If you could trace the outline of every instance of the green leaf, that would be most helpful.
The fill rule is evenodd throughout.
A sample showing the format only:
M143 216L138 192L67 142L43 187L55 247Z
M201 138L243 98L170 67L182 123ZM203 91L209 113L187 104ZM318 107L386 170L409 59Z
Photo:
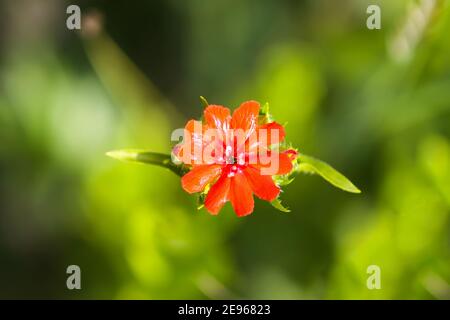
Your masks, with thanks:
M177 165L173 163L170 155L166 154L157 153L143 150L135 149L121 149L107 152L106 155L112 158L127 162L133 162L156 165L167 168L168 169L180 176L184 175L188 170L182 165Z
M284 212L290 212L290 209L282 205L281 200L278 198L271 202L271 205L278 210Z
M296 170L300 172L312 174L319 174L323 178L336 187L348 192L355 193L361 193L361 191L348 179L343 175L326 163L322 161L309 156L302 154L298 154L299 165Z

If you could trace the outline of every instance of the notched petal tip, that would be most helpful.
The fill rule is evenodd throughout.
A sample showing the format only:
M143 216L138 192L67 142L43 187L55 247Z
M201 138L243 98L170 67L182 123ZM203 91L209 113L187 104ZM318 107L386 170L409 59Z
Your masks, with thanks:
M260 104L258 102L251 100L252 101L247 101L243 103L237 108L234 110L231 121L231 127L234 129L243 129L244 131L251 130L255 130L254 126L256 126L260 108Z
M223 106L219 105L209 105L205 108L204 113L204 118L207 124L212 128L222 129L226 127L231 119L230 113L229 109Z

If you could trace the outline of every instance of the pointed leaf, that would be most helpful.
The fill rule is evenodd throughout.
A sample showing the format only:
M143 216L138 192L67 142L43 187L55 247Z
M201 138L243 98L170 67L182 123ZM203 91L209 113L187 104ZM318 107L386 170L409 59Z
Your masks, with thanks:
M343 175L326 163L322 161L309 156L303 154L299 154L298 159L300 163L297 169L299 172L303 172L312 174L316 173L333 185L345 191L353 193L361 193L361 191L348 179Z
M168 169L180 176L184 175L187 171L183 165L177 165L172 162L170 155L135 149L123 149L121 150L116 150L107 152L106 155L115 159L128 162L135 162L160 166Z

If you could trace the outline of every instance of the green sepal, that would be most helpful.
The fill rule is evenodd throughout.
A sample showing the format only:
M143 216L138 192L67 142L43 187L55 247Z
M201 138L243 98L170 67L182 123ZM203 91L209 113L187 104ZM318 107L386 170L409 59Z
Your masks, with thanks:
M273 118L269 111L269 104L267 101L262 107L260 110L259 114L262 118L261 121L263 124L271 122L273 122Z
M206 98L202 96L199 97L199 98L204 107L205 108L209 106L209 104Z
M278 210L286 213L291 212L290 209L282 205L280 198L276 198L276 199L271 202L270 202L272 206Z

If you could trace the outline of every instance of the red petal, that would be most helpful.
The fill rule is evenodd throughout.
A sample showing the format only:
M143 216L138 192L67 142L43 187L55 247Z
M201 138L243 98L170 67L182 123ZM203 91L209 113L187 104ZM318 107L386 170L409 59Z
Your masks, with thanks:
M230 179L227 174L223 174L218 180L211 188L208 193L205 200L205 207L212 215L217 215L225 203L228 201L229 197L230 183L231 183Z
M194 131L195 126L199 127L199 128L203 129L203 125L201 121L197 121L197 120L192 119L188 121L185 126L185 130L189 131L191 133L202 134L202 132L196 132Z
M278 175L282 175L287 174L291 172L293 168L292 161L289 155L285 153L280 153L279 156L279 168L277 174Z
M199 165L193 167L191 171L184 175L181 180L182 187L186 192L191 193L202 192L206 185L214 181L220 174L222 169L222 165Z
M197 121L192 119L188 121L185 127L184 136L183 141L177 145L173 150L175 156L180 159L183 163L188 164L194 164L194 159L196 155L200 158L201 154L197 155L193 154L205 146L203 139L203 132L205 128L201 121Z
M230 193L229 197L232 204L234 210L237 216L241 217L252 213L254 206L253 192L244 174L242 173L236 173L234 177L231 178Z
M250 163L255 167L259 169L263 168L267 168L267 169L271 168L274 164L270 162L271 163L265 163L266 156L268 160L274 160L272 159L278 160L278 167L276 171L270 174L273 175L282 175L287 174L291 172L293 168L292 161L289 154L285 153L280 153L273 151L268 150L266 155L263 153L258 155L257 159L257 163Z
M285 137L285 130L283 126L276 122L272 122L263 125L258 128L258 140L261 141L261 136L262 136L266 137L265 142L269 145L277 144L283 141ZM277 132L278 130L278 135L276 134ZM261 130L265 130L266 131L261 131Z
M216 105L209 105L204 111L204 115L206 123L212 128L223 129L223 130L227 129L229 125L229 121L231 120L230 114L230 110L227 108L222 106Z
M273 145L278 144L284 140L285 136L285 130L283 126L275 122L271 122L260 126L257 129L246 141L245 146L245 153L256 153L260 148L260 151L269 149L269 146Z
M249 135L256 129L259 112L260 106L258 102L254 101L248 101L241 104L233 113L231 121L231 127L234 129L242 129Z
M249 166L245 169L244 173L249 183L251 188L256 195L261 199L268 201L272 201L276 199L280 192L280 188L276 186L270 175L261 175L259 169L255 168L251 166Z

